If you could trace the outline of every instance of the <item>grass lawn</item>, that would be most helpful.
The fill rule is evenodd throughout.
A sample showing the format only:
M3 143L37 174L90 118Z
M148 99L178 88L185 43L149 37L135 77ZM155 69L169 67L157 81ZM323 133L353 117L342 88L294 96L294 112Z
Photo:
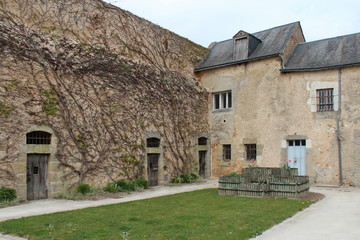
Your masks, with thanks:
M71 240L90 239L104 239L108 240L119 239L156 239L160 240L171 239L183 240L190 239L212 240L247 239L254 237L274 225L281 222L309 205L308 201L282 199L266 199L244 198L229 196L219 196L216 188L197 191L125 203L104 206L72 211L6 221L0 223L0 232L7 234L15 234L33 239L67 239Z

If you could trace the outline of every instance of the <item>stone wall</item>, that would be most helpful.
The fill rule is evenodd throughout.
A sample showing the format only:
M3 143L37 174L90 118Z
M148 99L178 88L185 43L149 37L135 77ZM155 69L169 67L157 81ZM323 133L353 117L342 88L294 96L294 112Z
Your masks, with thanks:
M206 50L170 32L152 24L131 14L98 1L45 1L28 0L30 9L25 8L20 11L31 15L17 15L16 4L25 4L25 1L1 1L0 31L0 185L17 188L19 197L26 198L26 155L30 153L50 154L49 171L47 182L50 196L83 182L96 186L104 185L108 179L147 177L146 132L157 132L161 138L162 154L160 161L159 182L164 183L184 172L190 173L194 166L195 135L199 132L207 132L207 115L206 92L193 78L193 66ZM24 143L26 134L35 129L41 129L52 134L53 140L50 146L35 146ZM169 43L176 40L176 48L180 46L186 50L181 54L168 45L166 50L162 44L158 44L161 34L168 36ZM67 8L77 11L78 15L65 11ZM105 24L120 24L123 28L112 25L107 29ZM113 35L100 36L103 31ZM62 14L54 15L60 9ZM113 43L106 46L107 40ZM53 22L44 21L50 18ZM102 13L108 17L103 18Z

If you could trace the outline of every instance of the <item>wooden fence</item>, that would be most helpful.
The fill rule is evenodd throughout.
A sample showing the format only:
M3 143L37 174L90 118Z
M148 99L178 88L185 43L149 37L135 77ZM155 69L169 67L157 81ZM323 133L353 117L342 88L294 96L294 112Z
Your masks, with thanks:
M297 169L292 169L288 170L284 169L266 168L256 168L257 170L252 169L249 170L243 169L243 173L239 176L235 177L225 176L219 178L219 186L218 190L220 195L231 195L251 197L268 197L291 198L299 198L307 196L309 192L310 185L308 176L297 176Z

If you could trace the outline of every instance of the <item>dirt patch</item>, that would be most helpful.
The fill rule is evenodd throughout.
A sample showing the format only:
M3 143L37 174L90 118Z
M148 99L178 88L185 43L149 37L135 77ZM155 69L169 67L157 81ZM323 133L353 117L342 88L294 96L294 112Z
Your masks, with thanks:
M315 202L319 201L325 197L326 196L320 193L310 192L309 193L306 197L300 198L303 200L311 201Z

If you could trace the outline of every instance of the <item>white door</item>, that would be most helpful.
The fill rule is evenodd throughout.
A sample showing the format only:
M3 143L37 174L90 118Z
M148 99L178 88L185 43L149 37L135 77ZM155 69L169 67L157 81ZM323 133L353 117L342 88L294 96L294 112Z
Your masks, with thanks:
M287 159L290 160L289 165L292 168L297 168L298 170L298 174L303 176L303 175L307 174L305 173L306 165L306 140L289 140L288 143Z

